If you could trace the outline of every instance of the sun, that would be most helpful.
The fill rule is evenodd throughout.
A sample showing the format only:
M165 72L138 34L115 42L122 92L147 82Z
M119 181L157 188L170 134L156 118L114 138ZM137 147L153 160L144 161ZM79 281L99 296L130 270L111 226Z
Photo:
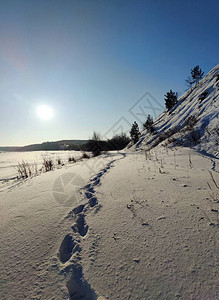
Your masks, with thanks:
M39 117L44 120L48 120L52 118L54 114L53 110L50 106L46 105L40 105L37 109L37 113L38 117Z

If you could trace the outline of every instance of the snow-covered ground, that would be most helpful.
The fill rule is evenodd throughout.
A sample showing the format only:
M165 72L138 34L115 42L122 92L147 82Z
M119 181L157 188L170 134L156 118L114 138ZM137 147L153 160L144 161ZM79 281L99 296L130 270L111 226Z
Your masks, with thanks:
M218 217L219 203L218 187L219 177L217 161L201 155L187 148L171 149L158 147L149 153L144 151L131 153L114 153L81 162L37 176L0 193L1 201L1 276L0 299L83 299L219 299L219 221Z
M82 262L86 280L97 290L97 294L109 299L219 299L219 218L218 214L219 206L219 194L209 172L214 167L213 175L215 180L219 184L218 166L206 157L202 157L189 149L185 148L166 152L164 148L147 154L147 160L144 152L137 154L127 154L126 158L115 163L115 167L102 179L101 184L96 190L97 199L102 206L101 211L96 214L89 212L86 219L91 230L88 237L83 241L83 257Z
M73 164L69 164L60 169L54 169L54 171L43 173L35 177L21 181L12 182L6 187L0 191L0 198L1 212L0 210L1 242L0 254L1 260L1 278L0 299L68 299L68 291L65 287L65 279L62 273L58 257L59 249L63 236L68 229L72 221L68 216L69 211L84 202L84 187L91 177L102 169L108 170L110 166L110 162L124 156L116 153L112 153L109 155L78 162Z

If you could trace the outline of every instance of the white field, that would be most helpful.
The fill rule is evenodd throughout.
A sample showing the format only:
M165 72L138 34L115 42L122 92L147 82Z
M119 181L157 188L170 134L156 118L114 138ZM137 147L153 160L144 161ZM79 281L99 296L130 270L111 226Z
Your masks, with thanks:
M17 170L16 168L19 163L22 163L22 161L26 162L32 165L36 164L39 170L42 165L43 161L43 157L51 157L55 163L56 165L57 163L57 159L59 158L64 162L62 163L67 163L68 161L68 157L71 156L77 158L81 156L81 152L79 151L32 151L28 152L0 152L0 180L7 179L9 179L18 175Z
M114 153L76 163L26 180L10 184L0 191L1 246L0 251L1 265L0 278L0 299L117 299L186 299L219 299L219 188L219 176L218 161L201 155L187 148L169 149L158 147L146 155L144 151Z

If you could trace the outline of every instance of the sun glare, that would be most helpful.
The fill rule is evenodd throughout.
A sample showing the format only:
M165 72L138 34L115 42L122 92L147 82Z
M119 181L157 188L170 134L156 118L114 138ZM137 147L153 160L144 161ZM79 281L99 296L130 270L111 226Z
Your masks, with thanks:
M50 106L46 105L42 105L37 108L37 113L38 117L39 117L44 120L48 120L52 118L54 113L53 114L53 110Z

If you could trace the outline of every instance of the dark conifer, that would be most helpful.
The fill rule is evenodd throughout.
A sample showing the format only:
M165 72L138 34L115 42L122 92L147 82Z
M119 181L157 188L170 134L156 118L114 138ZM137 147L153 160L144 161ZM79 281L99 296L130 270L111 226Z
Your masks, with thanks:
M135 121L132 125L132 127L130 131L131 140L132 140L134 144L138 142L140 133L139 130L139 128L137 122Z
M171 90L169 91L171 92L167 92L167 94L165 96L165 103L166 107L168 110L169 111L177 102L177 93L176 93Z
M203 78L204 72L202 72L201 67L200 69L199 65L195 66L192 70L191 68L191 75L194 80L194 81L196 84Z
M143 127L151 132L151 133L154 132L153 121L153 117L149 115L148 116L146 121L143 125Z

